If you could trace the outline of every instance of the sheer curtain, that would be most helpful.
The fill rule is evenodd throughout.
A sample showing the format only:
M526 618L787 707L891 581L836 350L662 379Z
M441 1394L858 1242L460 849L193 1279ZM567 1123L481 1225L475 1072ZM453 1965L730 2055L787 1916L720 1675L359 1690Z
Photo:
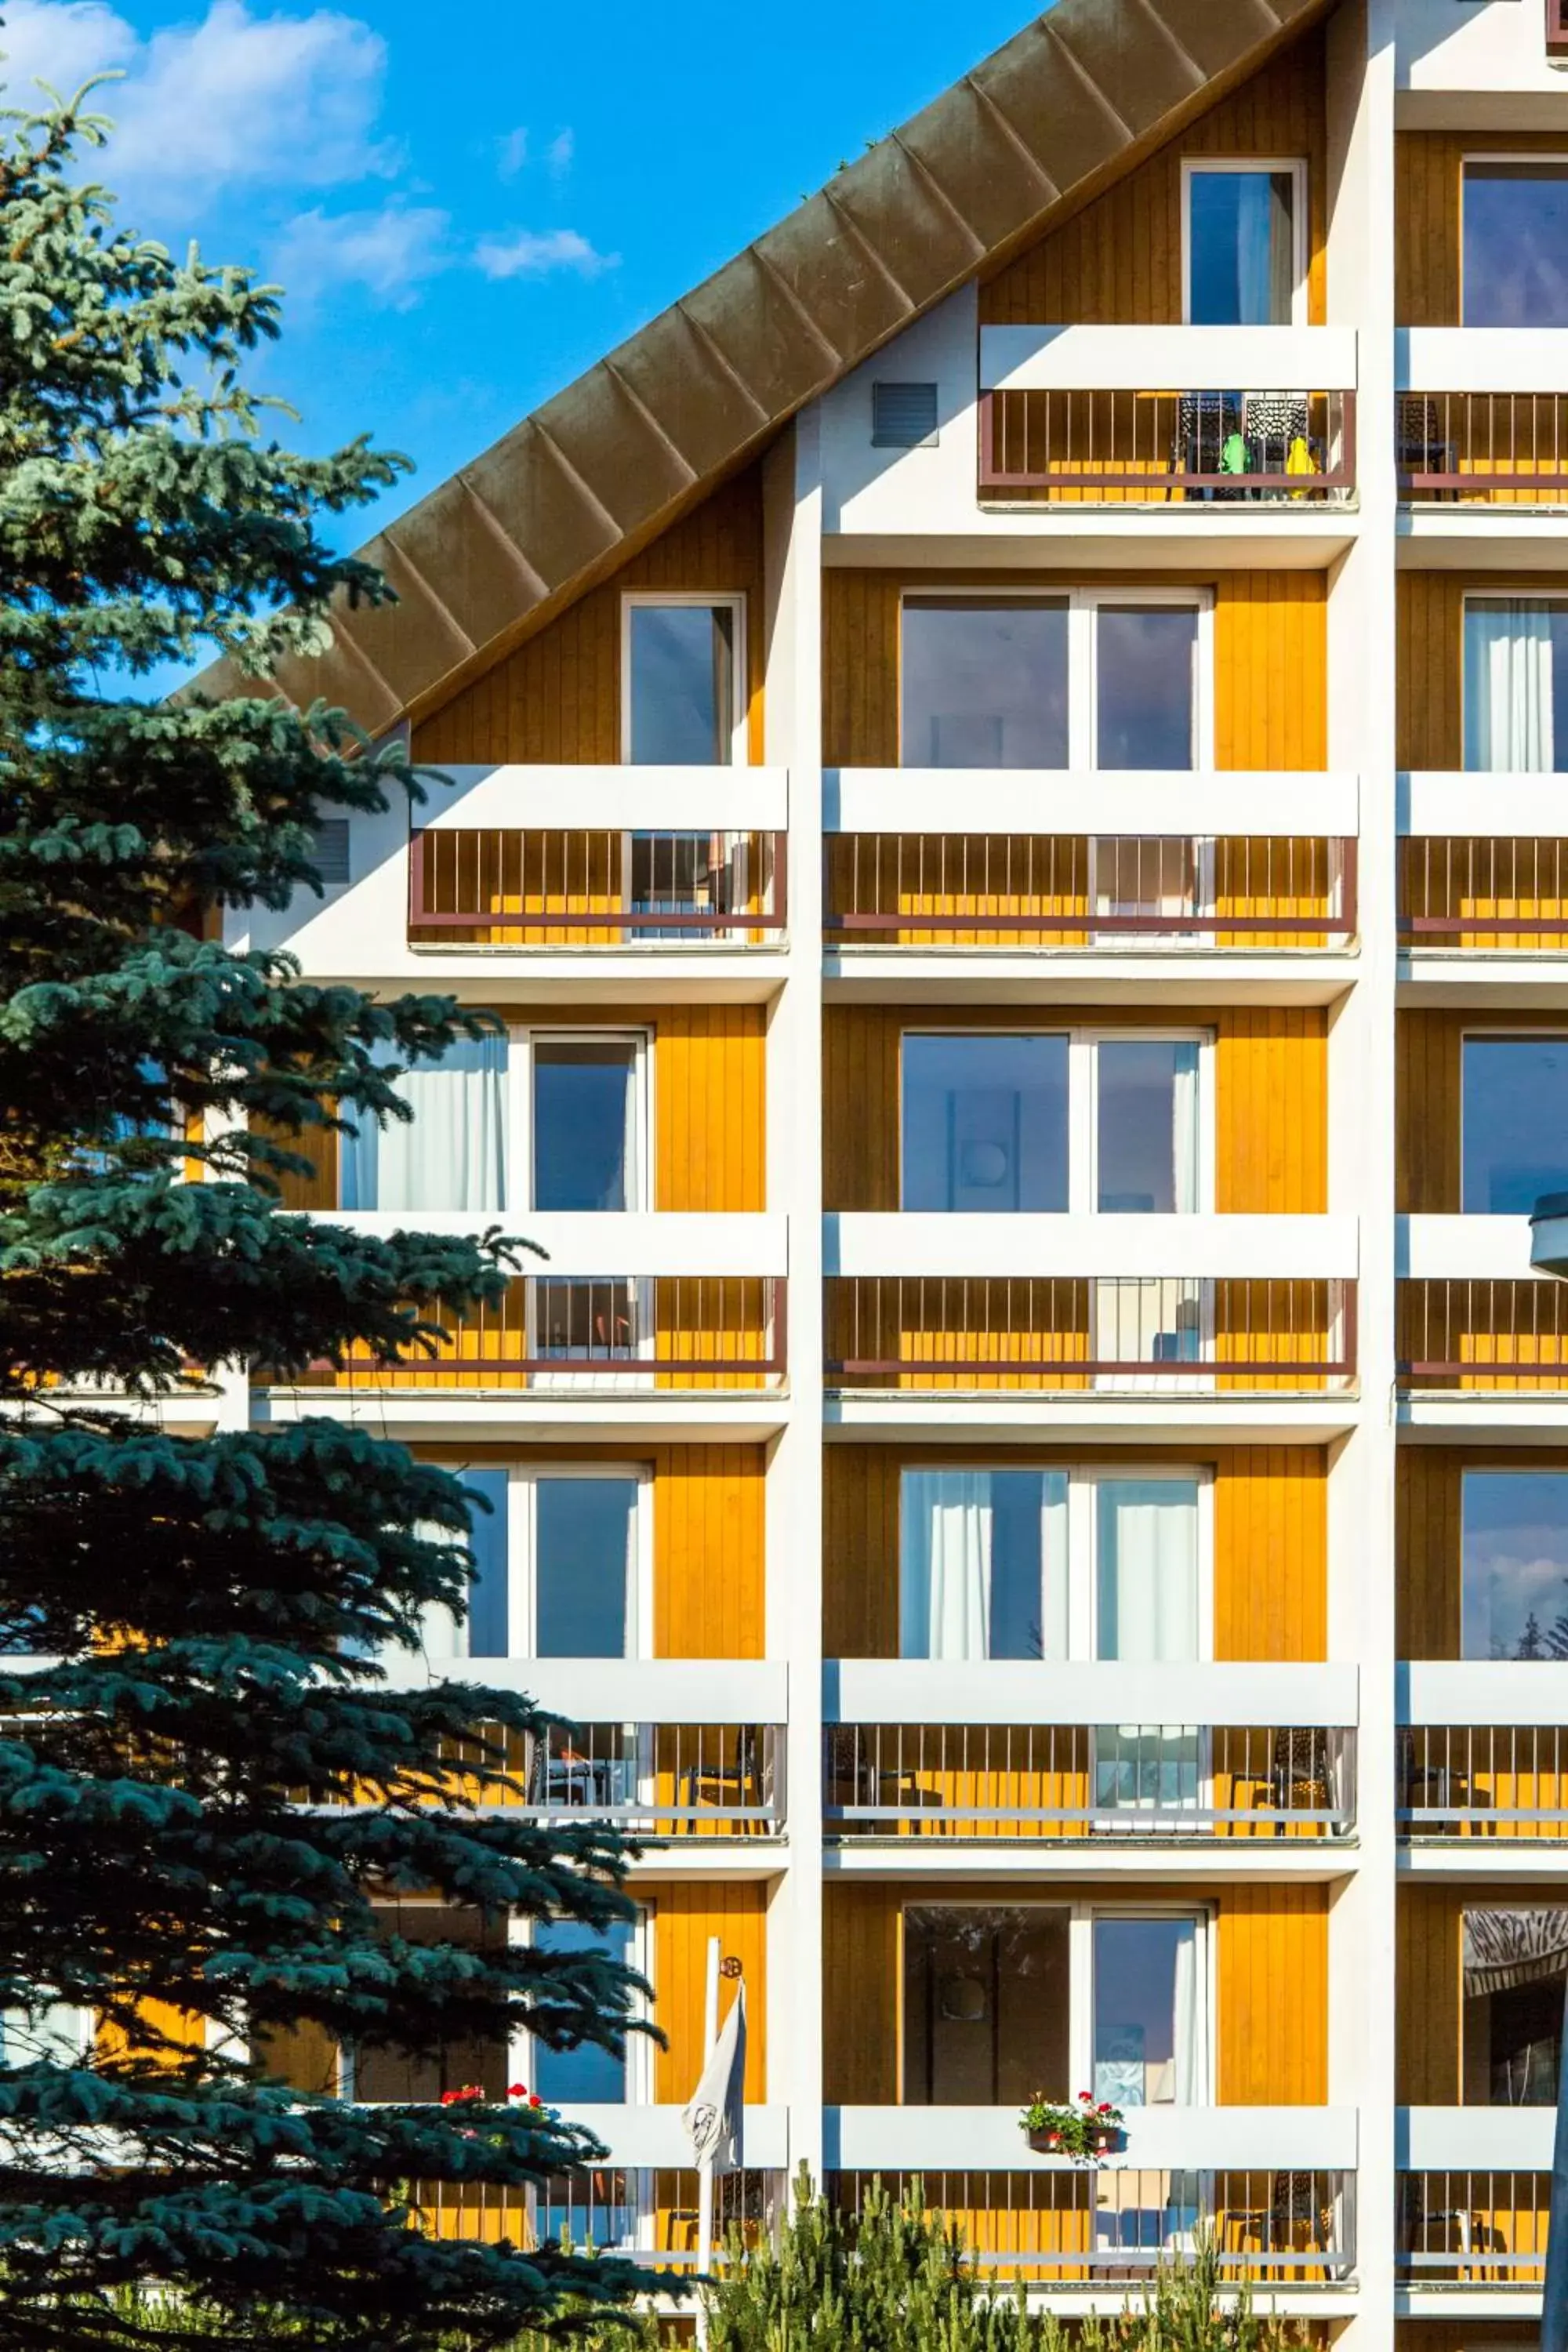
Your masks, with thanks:
M1173 1049L1172 1131L1174 1208L1178 1213L1195 1213L1199 1206L1198 1076L1200 1050L1195 1041L1178 1044Z
M1207 2089L1206 2013L1199 1959L1199 1944L1195 1923L1187 1923L1180 1936L1174 1954L1173 2037L1174 2104L1184 2106L1203 2103Z
M1199 1654L1199 1559L1196 1486L1190 1480L1117 1480L1100 1481L1097 1502L1097 1651L1100 1658L1142 1663L1194 1661ZM1100 1809L1178 1811L1197 1806L1200 1775L1200 1743L1197 1727L1184 1724L1123 1725L1100 1728L1095 1735L1095 1803Z
M1555 767L1554 719L1552 688L1552 613L1546 606L1518 598L1468 604L1465 618L1465 764L1468 772L1551 772Z
M1237 306L1240 324L1267 324L1274 322L1274 275L1273 186L1268 174L1236 174Z
M989 1475L983 1472L937 1471L905 1474L900 1517L900 1647L903 1657L957 1661L984 1659L989 1654L994 1518Z
M341 1139L341 1206L352 1210L489 1212L507 1207L507 1040L503 1034L457 1042L441 1059L407 1069L395 1084L414 1116L381 1128L369 1113L360 1115L358 1134Z

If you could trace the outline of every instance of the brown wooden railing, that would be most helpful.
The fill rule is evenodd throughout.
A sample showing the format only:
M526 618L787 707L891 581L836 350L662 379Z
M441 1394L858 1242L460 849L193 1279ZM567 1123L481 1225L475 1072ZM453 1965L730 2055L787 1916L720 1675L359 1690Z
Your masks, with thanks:
M1550 2200L1551 2174L1528 2171L1408 2171L1402 2175L1397 2273L1401 2283L1415 2286L1484 2285L1538 2289L1543 2281Z
M1568 1286L1549 1281L1440 1278L1407 1279L1399 1284L1397 1316L1398 1379L1404 1390L1556 1393L1568 1390Z
M1163 943L1241 950L1321 948L1348 941L1357 929L1357 840L1279 835L1218 837L851 833L830 837L826 853L825 928L830 939L862 945L1014 948L1156 947Z
M785 1740L782 1730L771 1725L666 1725L589 1722L552 1727L548 1738L533 1742L522 1784L525 1795L499 1808L549 1822L586 1815L649 1839L778 1836L784 1824Z
M1400 844L1399 928L1408 944L1462 951L1563 952L1568 946L1568 837L1408 837Z
M1401 1733L1398 1822L1402 1835L1415 1838L1441 1837L1568 1843L1568 1727L1519 1725L1497 1727L1423 1726Z
M847 1390L957 1391L1120 1391L1174 1388L1194 1393L1342 1390L1354 1382L1356 1363L1356 1285L1351 1280L1107 1277L829 1276L826 1285L826 1375L830 1385Z
M410 841L408 937L414 945L612 948L635 943L776 945L787 924L785 835L771 832L528 831L435 827L414 831Z
M979 496L1069 504L1179 505L1215 502L1261 502L1286 505L1345 501L1354 494L1356 477L1356 410L1353 392L1245 394L1220 389L1121 391L1026 389L983 391L980 397Z
M1568 503L1568 394L1502 392L1399 394L1395 400L1395 455L1400 497L1407 501L1534 505Z
M614 2166L591 2166L526 2189L481 2183L415 2182L411 2195L417 2227L438 2239L510 2242L521 2252L532 2252L552 2240L569 2239L575 2250L629 2253L647 2268L679 2272L698 2268L699 2178L695 2169L641 2170ZM736 2231L749 2250L771 2236L785 2203L786 2187L783 2176L754 2170L716 2173L713 2182L718 2263L726 2264L731 2233Z

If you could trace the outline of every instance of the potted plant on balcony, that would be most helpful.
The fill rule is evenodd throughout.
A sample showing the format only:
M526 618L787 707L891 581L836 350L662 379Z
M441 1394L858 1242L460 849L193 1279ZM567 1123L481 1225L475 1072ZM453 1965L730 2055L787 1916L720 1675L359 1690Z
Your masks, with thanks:
M1020 2124L1032 2150L1042 2155L1066 2156L1077 2164L1093 2164L1120 2150L1125 2144L1123 2112L1109 2102L1096 2102L1090 2093L1083 2092L1073 2104L1057 2104L1038 2094L1021 2112Z

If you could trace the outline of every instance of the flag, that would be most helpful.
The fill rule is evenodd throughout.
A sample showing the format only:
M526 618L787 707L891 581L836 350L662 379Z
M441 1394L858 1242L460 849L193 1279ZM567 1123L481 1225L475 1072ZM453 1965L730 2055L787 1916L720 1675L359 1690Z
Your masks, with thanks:
M710 2163L720 2171L742 2167L743 2108L746 2039L745 1988L742 1980L682 2121L699 2164Z

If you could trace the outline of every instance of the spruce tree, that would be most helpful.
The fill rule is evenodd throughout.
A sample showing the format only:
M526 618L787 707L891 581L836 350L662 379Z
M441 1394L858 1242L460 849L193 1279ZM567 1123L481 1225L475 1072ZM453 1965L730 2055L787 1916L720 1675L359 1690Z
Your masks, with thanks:
M620 1843L589 1823L558 1832L469 1801L448 1770L454 1746L482 1724L489 1797L542 1724L520 1697L448 1684L388 1688L376 1655L417 1649L423 1611L462 1604L471 1570L465 1496L455 1478L331 1418L193 1433L215 1368L400 1360L437 1343L420 1301L493 1301L514 1262L503 1242L363 1234L280 1213L279 1186L312 1129L397 1114L395 1066L473 1032L451 1002L306 985L282 956L226 952L213 913L319 888L311 851L321 811L374 810L422 785L396 748L377 752L341 712L290 708L267 683L278 660L321 646L332 599L382 601L382 581L328 543L330 522L387 487L399 465L361 443L318 460L270 439L241 371L280 322L275 292L130 235L79 160L104 133L80 100L0 131L0 2336L10 2352L148 2342L145 2314L171 2292L187 2316L181 2341L228 2347L271 2324L314 2347L491 2347L559 2315L624 2301L636 2273L565 2250L445 2241L419 2225L413 2185L525 2187L575 2165L593 2145L526 2102L358 2106L275 2080L268 2064L289 2032L423 2056L530 2030L551 2046L621 2045L637 1982L607 1958L491 1937L421 1942L387 1934L377 1897L432 1895L489 1923L562 1917L604 1927L627 1914ZM138 678L217 648L232 686L156 703ZM56 2031L62 2008L95 2021L80 2049Z

